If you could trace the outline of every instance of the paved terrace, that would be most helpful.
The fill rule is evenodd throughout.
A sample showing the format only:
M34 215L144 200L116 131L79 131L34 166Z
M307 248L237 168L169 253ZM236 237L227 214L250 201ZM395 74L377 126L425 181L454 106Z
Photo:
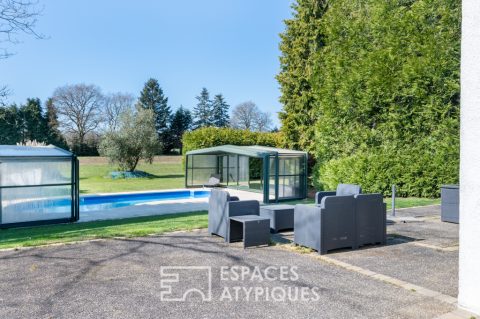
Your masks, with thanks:
M258 318L272 317L295 318L435 318L456 309L454 304L457 293L458 225L439 222L437 206L424 209L401 210L388 227L388 245L383 247L370 247L356 251L340 251L323 256L293 247L288 241L291 233L275 236L274 240L285 244L244 250L240 243L228 245L220 238L208 236L205 230L174 233L156 237L92 241L66 245L0 252L0 318L65 318L69 317L94 318L102 317L117 318ZM185 301L162 301L161 294L166 288L162 286L160 272L161 266L212 266L212 288L211 301L202 301L199 294L193 294ZM248 277L235 281L231 276L222 281L221 266L245 266L253 270L256 265L262 270L268 267L296 266L298 277L283 281L271 281ZM267 294L277 287L316 289L317 298L297 301L284 301L266 300L261 293ZM179 296L190 287L208 288L206 274L193 271L180 272L180 283L170 282L173 296ZM258 289L257 300L242 293L229 299L224 296L225 288L232 292L235 286Z

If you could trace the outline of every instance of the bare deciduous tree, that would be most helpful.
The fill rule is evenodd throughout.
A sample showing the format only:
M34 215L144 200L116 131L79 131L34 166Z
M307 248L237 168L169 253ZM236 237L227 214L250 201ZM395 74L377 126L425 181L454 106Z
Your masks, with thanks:
M27 34L39 39L43 38L43 36L35 31L34 28L37 22L37 18L41 14L41 10L38 7L38 1L24 0L0 0L0 43L8 43L15 44L19 42L18 35L21 34ZM6 47L1 47L0 58L8 58L11 54Z
M272 124L271 114L267 112L260 112L257 117L256 122L256 130L262 132L270 131L271 130Z
M44 38L42 34L37 33L34 29L37 21L37 17L41 14L41 9L38 8L38 2L30 0L0 0L0 59L5 59L12 55L12 54L5 45L6 43L15 44L19 42L18 36L21 34L26 34L31 35L38 39ZM0 105L4 104L7 96L11 93L7 86L0 86Z
M105 101L105 114L104 114L106 126L107 131L116 131L118 128L120 120L120 115L130 110L133 110L134 101L134 97L130 94L126 93L113 93L106 96Z
M103 119L102 114L105 102L105 98L102 94L100 88L93 85L77 84L75 85L67 85L56 89L52 97L54 105L57 109L59 117L60 127L64 132L73 137L78 144L82 145L85 141L86 135L95 131L99 126Z
M249 101L240 104L236 106L233 110L232 114L231 123L232 127L239 129L243 129L253 131L266 131L270 129L272 121L270 113L262 112L254 102Z
M232 114L231 123L233 127L239 129L254 130L255 122L255 118L260 111L256 105L256 104L251 101L247 101L240 104L236 106L233 110Z

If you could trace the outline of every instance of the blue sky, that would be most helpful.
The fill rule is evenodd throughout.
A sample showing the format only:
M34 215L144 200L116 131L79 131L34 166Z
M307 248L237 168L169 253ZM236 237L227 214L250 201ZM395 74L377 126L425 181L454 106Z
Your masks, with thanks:
M8 102L22 103L29 97L37 97L44 101L58 86L77 83L95 84L101 87L103 92L128 92L137 96L145 81L151 77L157 78L169 99L171 106L175 108L182 104L191 109L202 87L207 87L211 94L223 93L230 106L252 99L262 110L271 112L278 126L277 113L281 108L278 98L280 93L275 77L279 69L279 33L284 30L283 20L291 16L291 0L201 0L179 1L67 0L39 0L45 8L35 30L48 36L44 41L22 36L22 42L9 48L17 54L5 60L0 60L0 84L7 84L12 92Z

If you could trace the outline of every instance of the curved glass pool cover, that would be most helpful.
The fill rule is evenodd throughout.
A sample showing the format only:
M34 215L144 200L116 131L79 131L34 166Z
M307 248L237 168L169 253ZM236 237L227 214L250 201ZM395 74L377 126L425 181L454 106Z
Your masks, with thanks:
M0 228L74 221L79 220L79 190L78 161L75 155L62 149L52 146L22 146L0 145Z
M219 175L222 186L263 193L263 203L275 202L286 200L307 198L307 153L305 152L261 146L246 146L224 145L186 152L186 172L185 183L186 187L197 187L206 184L211 175Z

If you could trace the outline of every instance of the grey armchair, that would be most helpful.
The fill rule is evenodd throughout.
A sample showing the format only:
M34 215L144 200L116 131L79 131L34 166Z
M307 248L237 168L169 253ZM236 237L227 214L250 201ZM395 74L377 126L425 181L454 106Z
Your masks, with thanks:
M352 194L347 196L324 196L319 205L296 205L294 216L294 243L317 250L321 254L325 254L330 250L341 248L357 248L355 232L355 200Z
M360 194L355 196L356 226L356 234L357 246L361 246L369 244L386 244L386 204L384 203L382 194Z
M212 189L209 200L208 221L208 230L210 234L214 234L223 237L227 243L229 240L229 236L228 232L230 220L229 218L234 216L249 215L259 215L259 202L255 200L247 200L241 201L236 197L231 197L229 193L226 191L218 189Z
M315 202L317 205L321 203L322 199L326 196L339 196L356 195L360 194L362 191L360 186L359 185L351 184L338 184L336 191L321 191L316 193L315 198Z

